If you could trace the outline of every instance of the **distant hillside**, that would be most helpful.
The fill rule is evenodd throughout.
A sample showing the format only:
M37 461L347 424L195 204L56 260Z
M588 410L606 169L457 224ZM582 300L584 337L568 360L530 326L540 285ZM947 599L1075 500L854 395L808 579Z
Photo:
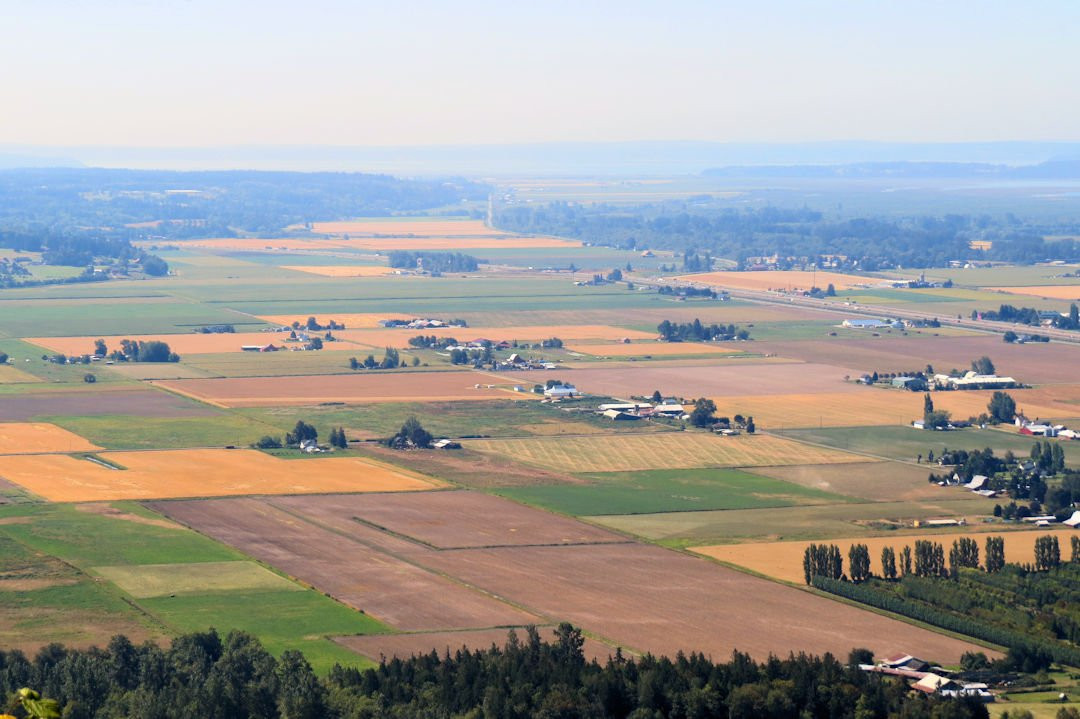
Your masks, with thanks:
M1080 159L1057 159L1030 165L1016 166L1001 164L962 162L868 162L844 164L780 165L741 165L712 168L701 173L709 177L738 178L857 179L942 179L1001 180L1080 180Z

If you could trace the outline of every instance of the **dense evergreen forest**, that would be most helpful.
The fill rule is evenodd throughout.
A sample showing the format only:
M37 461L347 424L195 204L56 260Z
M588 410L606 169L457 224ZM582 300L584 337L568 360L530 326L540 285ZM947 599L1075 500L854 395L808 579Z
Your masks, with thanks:
M772 658L762 664L739 652L720 664L700 655L631 659L618 655L602 664L584 659L581 632L564 623L546 643L534 628L510 637L504 647L389 660L370 670L335 667L326 679L317 678L301 653L289 650L276 660L251 636L237 631L222 637L213 631L179 636L167 650L150 643L136 646L123 637L115 637L104 650L77 651L50 644L31 659L18 652L0 652L0 690L6 697L26 686L58 701L65 719L237 719L281 717L291 719L452 719L572 719L576 718L649 719L786 719L793 716L827 719L867 719L900 716L910 719L971 719L989 717L985 706L977 702L925 697L912 692L904 681L866 673L831 656ZM865 650L853 652L851 660L866 661Z
M426 210L460 203L464 199L485 200L487 187L463 180L406 180L374 174L229 171L197 172L56 168L0 171L0 229L71 234L78 227L94 227L112 237L131 240L151 235L167 238L233 236L236 232L278 232L292 224ZM155 226L133 227L127 226L162 221Z
M754 264L753 258L777 257L776 264L781 270L816 263L821 267L870 271L898 267L942 267L955 260L970 261L989 260L1022 263L1050 260L1080 260L1080 241L1072 239L1045 241L1043 235L1075 233L1080 227L1080 219L1067 225L1037 226L1012 216L1003 217L951 215L940 217L866 217L831 219L812 209L784 209L772 207L744 210L714 207L705 196L694 201L672 201L628 206L601 204L588 205L557 202L544 205L512 205L498 208L494 224L504 230L575 238L592 244L633 250L660 249L683 252L689 249L736 261L741 265ZM971 249L972 240L992 242L989 250Z

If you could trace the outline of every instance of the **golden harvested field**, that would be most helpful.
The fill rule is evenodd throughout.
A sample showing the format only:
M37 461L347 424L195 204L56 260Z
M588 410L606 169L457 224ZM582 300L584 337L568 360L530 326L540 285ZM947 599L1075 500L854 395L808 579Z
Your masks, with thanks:
M1074 301L1080 300L1080 284L1075 285L1061 285L1014 287L992 287L987 289L1002 291L1015 294L1045 298Z
M512 382L491 374L469 371L434 372L416 371L374 372L343 375L300 376L172 380L152 383L176 393L228 407L245 407L318 404L324 402L372 403L387 402L509 399L533 398L537 395L516 393L511 390Z
M694 342L680 343L652 342L638 342L634 343L588 344L580 344L568 345L567 349L577 352L597 356L620 357L641 356L677 356L736 353L738 350L720 345Z
M465 443L467 448L483 452L500 454L511 459L571 473L710 467L735 467L866 462L865 458L840 451L816 447L766 435L723 437L694 432L672 434L607 436L599 437L530 438L497 440L470 440Z
M855 543L866 544L869 550L872 571L880 576L881 570L880 560L882 547L893 547L899 560L900 551L906 544L913 547L916 540L926 540L942 543L947 554L954 540L962 536L971 536L980 544L980 559L984 554L986 536L1004 536L1006 561L1012 563L1034 563L1034 544L1038 537L1050 534L1058 535L1063 553L1067 553L1070 532L1058 530L995 530L988 527L969 527L966 531L946 534L921 533L883 537L855 538L824 540L830 544L836 544L840 549L846 563L850 546ZM782 580L802 584L804 580L802 561L808 542L768 542L696 547L693 551L715 559L733 564Z
M125 592L136 598L146 598L178 594L242 590L303 591L303 587L282 577L252 561L223 561L217 562L125 565L92 567L92 571L104 577L118 586Z
M463 236L507 236L511 233L487 227L481 220L433 219L405 219L401 220L364 220L312 223L312 232L320 234L378 235L399 237L410 236L440 236L444 237Z
M138 341L162 341L183 358L190 355L227 353L232 352L240 353L244 345L263 345L271 344L280 347L300 346L301 343L285 343L289 333L267 332L204 334L198 333L154 335L123 335L100 337L91 336L71 337L28 338L27 341L56 352L68 355L80 355L93 352L95 339L104 339L110 352L119 348L123 339ZM358 349L345 341L340 343L326 342L323 351ZM348 340L343 334L339 340ZM319 337L323 332L316 332Z
M43 382L43 380L37 377L10 365L2 364L0 367L0 384L12 384L35 383Z
M858 393L849 392L766 395L714 396L719 416L751 415L762 429L892 425L906 424L923 416L923 393L871 387L866 387ZM965 419L985 412L993 391L932 392L935 408L950 411L954 419ZM1008 390L1016 402L1030 417L1065 418L1080 415L1080 407L1051 402L1045 393L1029 395L1037 390ZM790 368L797 374L799 368Z
M720 272L686 275L676 278L683 281L715 286L751 290L767 290L774 289L797 290L809 290L815 285L824 289L829 284L833 284L836 290L883 285L888 279L828 272L792 271L761 271L759 272Z
M379 321L386 319L412 317L410 313L385 312L387 313L341 313L337 314L327 313L316 315L316 319L321 323L326 324L332 319L350 329L371 329L380 328ZM258 318L269 323L280 326L291 326L293 322L298 322L303 326L311 315L265 315Z
M194 449L178 450L121 452L102 452L99 457L127 469L117 470L86 459L60 454L0 456L0 477L51 501L78 502L242 495L414 491L431 489L439 484L434 480L372 460L353 457L282 459L254 450Z
M288 238L211 238L191 240L176 240L175 244L185 249L194 248L215 250L260 252L271 251L351 250L454 250L477 249L524 249L581 247L581 242L545 237L524 237L497 235L488 236L462 237L428 236L386 237L351 237L347 240L339 237L302 239Z
M94 451L100 448L78 435L52 424L44 423L0 423L0 455L49 453L54 452L73 452Z
M370 277L391 275L397 273L396 269L386 266L349 266L345 265L333 266L301 265L284 265L283 269L329 277Z

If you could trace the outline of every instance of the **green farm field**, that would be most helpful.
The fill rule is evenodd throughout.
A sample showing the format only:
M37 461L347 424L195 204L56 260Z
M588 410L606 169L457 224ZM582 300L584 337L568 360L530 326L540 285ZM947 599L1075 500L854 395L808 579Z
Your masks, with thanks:
M327 672L336 661L361 666L368 662L331 641L330 637L348 634L366 634L387 631L379 622L285 578L251 564L243 554L172 522L136 504L119 502L111 505L45 505L0 509L0 541L11 542L33 558L32 567L62 566L77 574L89 589L72 592L70 584L51 588L51 594L25 598L27 612L33 614L39 607L82 602L98 613L116 614L130 623L149 625L154 637L217 628L221 630L242 629L255 633L275 654L289 648L302 649L318 672ZM166 565L173 565L180 582L166 595L153 588L154 578L168 572ZM214 576L201 587L191 579L205 562ZM241 568L223 579L220 562ZM85 580L86 572L120 583ZM100 645L108 641L109 635L94 638ZM34 627L25 627L28 640Z
M945 432L930 432L905 426L882 426L878 427L857 427L783 430L782 436L835 448L906 461L915 461L920 454L925 459L931 450L939 455L943 448L972 450L990 447L999 455L1010 450L1018 456L1027 456L1030 452L1034 439L1004 430L990 430L968 429ZM1064 449L1067 464L1074 466L1080 465L1080 443L1074 443L1051 440L1058 443Z
M631 472L609 472L577 475L589 484L576 485L564 484L500 489L495 493L520 501L571 515L596 515L740 509L834 503L853 501L846 497L732 469L693 469L689 470L655 470Z
M86 438L94 437L92 442L107 449L165 449L234 446L246 447L268 433L282 435L295 424L295 420L289 425L272 425L244 415L230 412L197 417L149 417L122 415L78 416L51 416L40 420L55 424Z
M191 332L195 327L211 324L234 324L254 331L267 325L262 321L224 308L180 300L165 302L160 301L146 302L139 298L122 298L109 303L83 304L77 301L66 303L33 304L19 307L17 311L0 312L0 331L11 337L37 337ZM86 351L92 351L92 345Z
M973 521L991 514L994 500L952 499L950 493L944 493L939 501L853 503L735 510L594 516L586 518L595 523L670 546L681 547L749 541L812 540L834 537L886 536L902 526L910 528L913 521L932 518L963 517Z

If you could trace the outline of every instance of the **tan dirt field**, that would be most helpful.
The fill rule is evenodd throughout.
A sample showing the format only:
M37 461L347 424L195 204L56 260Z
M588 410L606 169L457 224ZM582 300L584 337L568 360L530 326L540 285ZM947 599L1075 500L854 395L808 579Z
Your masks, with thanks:
M182 357L203 354L240 353L242 345L256 345L263 346L269 344L284 348L298 346L302 343L286 343L287 333L268 332L222 333L201 334L192 332L183 334L110 336L104 337L67 337L29 338L25 340L54 351L70 355L86 354L93 351L95 339L104 339L110 352L119 349L122 339L137 341L162 341L167 343L172 351ZM358 351L356 346L349 343L346 337L340 336L341 343L325 342L323 351L344 350ZM315 336L322 336L325 332L315 332Z
M829 272L791 271L761 271L759 272L717 272L687 275L675 278L683 281L715 286L752 290L784 289L789 290L810 290L814 284L823 289L832 283L837 291L858 287L876 286L888 283L888 279Z
M672 367L651 364L625 365L619 368L583 368L575 370L572 377L568 376L582 392L625 398L632 396L650 396L657 389L664 395L689 398L704 397L784 395L797 391L801 393L857 393L868 388L843 380L853 372L841 366L808 363L795 366L787 363L748 362L738 364L725 360L709 364L700 361L696 366L683 365ZM506 373L516 382L534 384L536 375L526 372Z
M60 452L90 452L101 448L78 435L52 424L44 423L0 423L0 455L15 455Z
M869 426L905 424L922 417L924 410L924 393L863 386L859 393L845 392L757 396L713 396L719 416L751 415L763 430L814 427L851 426ZM953 418L962 420L985 413L993 391L970 391L934 392L932 396L936 409L949 410ZM1070 417L1080 415L1080 405L1071 407L1063 404L1050 404L1045 395L1029 397L1030 390L1008 390L1010 394L1031 417ZM1047 400L1046 404L1034 400ZM798 366L791 368L797 373Z
M482 338L497 342L503 341L536 342L556 336L564 341L585 340L619 340L624 339L653 341L656 335L652 333L606 325L537 325L539 326L443 328L417 329L349 329L333 332L341 339L371 347L382 348L388 346L399 348L408 348L408 340L419 335L443 337L453 337L462 343Z
M0 384L9 384L40 383L44 380L10 365L4 364L0 366Z
M588 525L573 519L536 510L506 499L482 493L463 490L428 492L407 497L389 495L345 496L336 498L332 509L335 514L350 516L373 526L442 550L502 546L586 544L628 541L624 536ZM272 500L274 505L304 514L316 513L327 504L324 498L291 497Z
M506 379L482 372L464 371L439 372L404 371L380 373L376 372L346 375L297 376L182 380L154 382L154 384L180 394L234 408L239 407L315 404L326 402L371 403L421 400L428 401L514 399L535 396L512 392Z
M396 274L397 270L386 266L349 266L345 265L335 266L295 265L284 265L280 268L289 270L328 277L376 277Z
M488 227L480 220L433 219L432 220L364 220L312 223L312 232L323 234L376 235L390 236L441 236L445 237L462 236L510 236L514 234Z
M379 321L386 319L412 317L410 313L385 312L387 313L347 313L314 315L320 324L326 324L333 320L349 329L375 329L380 328ZM258 318L271 324L279 326L291 326L293 322L298 322L302 325L306 324L308 318L313 315L265 315Z
M445 632L419 632L389 635L373 635L336 637L334 641L351 650L378 662L383 657L389 659L396 658L407 659L413 656L427 654L436 651L440 656L446 653L453 654L464 647L469 650L487 650L492 646L505 647L510 629L504 628ZM616 648L592 638L586 636L582 650L586 659L605 663L614 653ZM553 627L536 627L542 639L551 641L553 634ZM525 643L528 637L526 628L518 627L515 631L520 642Z
M635 343L590 344L567 345L566 348L572 351L597 356L623 357L638 356L675 356L721 354L732 354L740 350L714 344L690 342L682 343L652 342L637 342Z
M1080 284L1075 285L1062 285L1015 287L991 287L986 289L1006 292L1014 294L1061 300L1076 301L1080 300Z
M630 543L583 546L479 549L428 553L422 563L542 614L574 623L594 635L637 651L674 656L676 652L701 652L716 659L729 657L736 648L762 660L770 654L785 656L790 652L832 653L844 657L853 646L866 646L879 656L905 650L943 662L955 663L970 644L864 610L654 546Z
M154 564L107 566L92 567L92 571L112 582L134 598L146 598L178 594L244 590L303 591L303 587L276 574L254 562L246 561L224 561L218 562Z
M696 432L639 435L471 440L464 441L465 446L476 451L500 454L510 459L572 473L708 467L741 467L866 462L864 457L834 450L816 447L766 435L742 435L734 437L722 437Z
M222 541L352 607L359 609L401 631L431 631L516 626L545 622L536 615L420 567L394 554L420 548L410 542L401 541L356 522L344 512L332 529L320 525L327 521L320 516L317 522L255 499L156 502L152 508L217 540ZM317 505L334 505L340 497L311 498ZM390 542L394 553L382 552L377 542L383 540Z
M877 502L937 500L942 498L942 487L927 482L927 474L929 470L926 466L901 463L868 461L864 464L804 465L777 467L747 468L748 472L794 483L806 487ZM955 499L970 498L975 501L977 495L964 492L956 495Z
M64 455L25 455L0 457L0 476L46 499L61 502L80 502L214 496L343 492L386 492L426 490L438 486L438 481L370 460L352 457L300 459L282 459L254 450L195 449L133 452L102 452L98 456L127 469L116 470L85 459Z
M1000 527L995 530L988 527L971 527L964 533L939 534L929 533L865 538L824 540L825 544L836 544L840 549L846 566L851 545L857 543L867 544L871 560L871 572L881 576L881 549L887 546L895 550L898 562L901 549L906 545L914 547L915 540L933 541L943 545L947 554L954 541L963 535L977 539L980 549L980 562L985 556L985 536L1004 536L1006 560L1011 563L1034 563L1034 546L1036 538L1050 534L1058 536L1063 555L1067 557L1070 532L1039 530L1002 531ZM802 563L805 550L810 542L785 542L753 543L697 547L693 551L718 560L731 563L781 580L802 584L805 580Z
M853 368L853 377L863 373L915 371L923 370L929 362L939 372L947 372L953 368L968 369L973 360L984 355L991 357L999 374L1011 376L1026 384L1033 385L1048 383L1077 383L1077 374L1074 368L1080 357L1080 347L1064 343L1029 343L1021 345L1004 343L999 335L955 337L888 337L849 339L833 338L818 340L769 341L754 341L755 351L800 359L808 362L838 365Z

